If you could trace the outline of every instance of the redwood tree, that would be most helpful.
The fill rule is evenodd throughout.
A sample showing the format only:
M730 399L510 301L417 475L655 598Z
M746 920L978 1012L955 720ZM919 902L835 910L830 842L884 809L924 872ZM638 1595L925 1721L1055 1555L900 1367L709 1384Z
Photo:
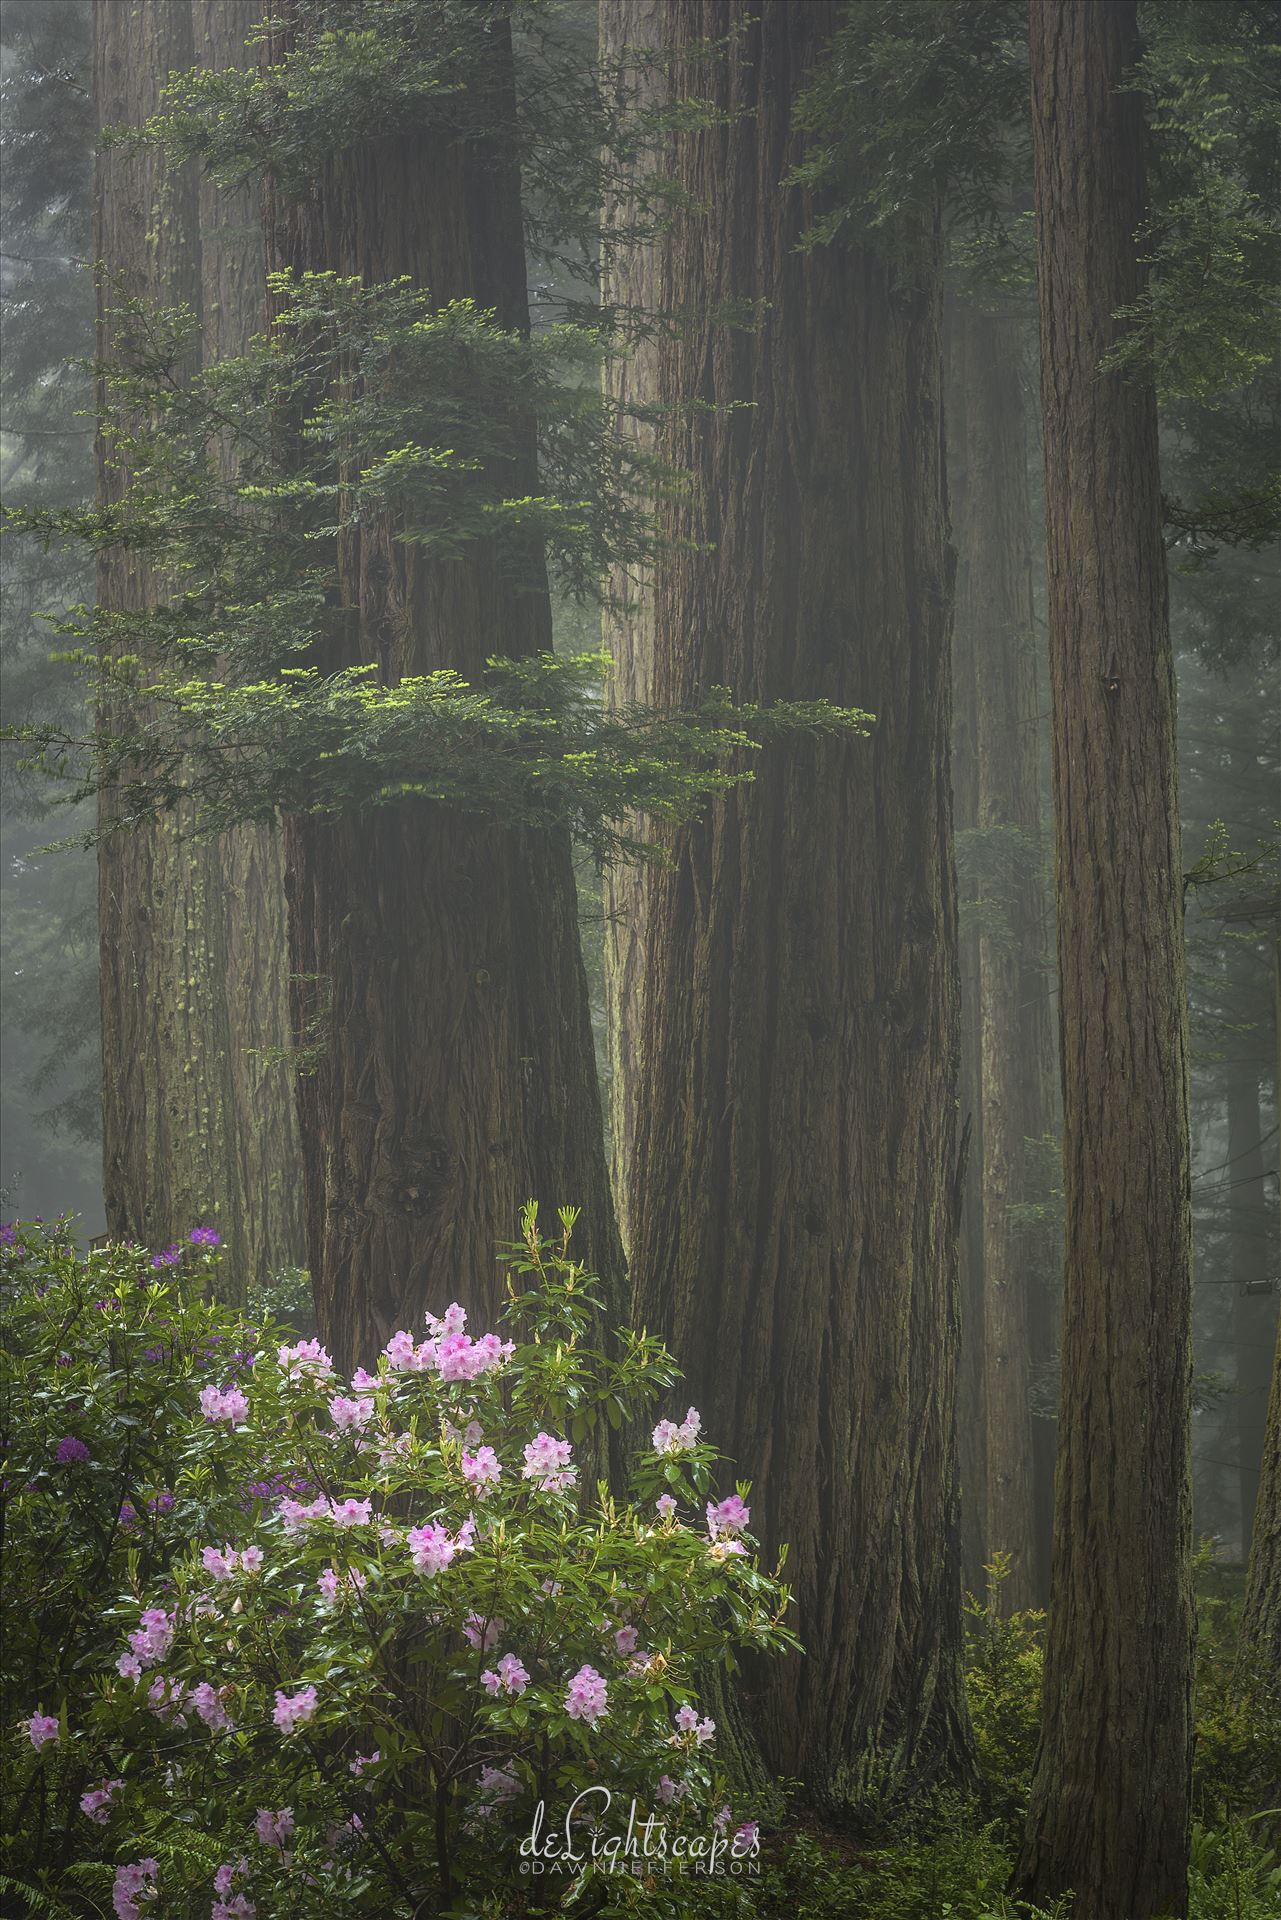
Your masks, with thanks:
M1032 0L1030 15L1046 486L1065 1168L1065 1307L1054 1557L1042 1733L1019 1881L1033 1896L1073 1889L1088 1920L1132 1920L1187 1911L1193 1621L1189 1442L1191 1249L1184 983L1173 663L1169 635L1154 389L1150 377L1110 373L1108 356L1142 287L1136 235L1144 217L1144 127L1139 98L1121 88L1138 49L1135 0L1101 0L1086 8Z
M259 826L199 837L191 805L104 836L99 845L104 1192L110 1230L158 1246L200 1223L217 1225L227 1246L226 1272L235 1285L301 1259L303 1251L300 1165L291 1084L280 1059L288 1034L282 867L278 840ZM234 351L261 322L264 292L261 227L250 195L216 207L191 166L170 167L155 148L112 144L99 151L94 252L100 264L98 348L104 359L120 348L120 312L128 298L189 304L200 319L205 351ZM144 0L128 6L97 0L94 9L94 94L100 128L137 127L156 111L167 74L196 60L229 65L244 57L244 40L256 14L250 0L207 6L203 0ZM102 612L145 608L159 591L156 578L140 555L117 548L98 560L97 601ZM104 506L120 499L128 479L101 436L98 445L98 496ZM138 706L114 693L99 703L102 727L140 723ZM112 824L115 801L103 796L101 824Z
M651 677L656 704L683 703L722 683L744 699L818 695L877 714L872 740L795 740L763 757L755 778L672 843L673 867L651 879L641 930L647 980L638 1041L614 1057L637 1077L629 1207L636 1318L672 1341L709 1428L755 1484L753 1524L771 1548L786 1540L805 1660L751 1676L748 1705L767 1759L832 1796L936 1777L965 1764L953 1419L956 1330L956 917L950 849L948 623L950 589L942 479L939 295L929 221L908 267L864 245L800 248L814 205L779 183L802 154L795 103L840 12L829 4L760 8L739 0L666 0L661 39L675 56L673 83L722 111L677 141L676 176L693 203L664 241L660 285L681 323L659 347L658 398L676 411L664 447L694 486L665 509L678 546L656 566Z
M1010 1563L1003 1604L1016 1609L1044 1602L1048 1572L1041 1564L1041 1485L1049 1464L1039 1460L1032 1405L1033 1357L1044 1357L1046 1316L1037 1237L1019 1211L1035 1202L1035 1146L1051 1129L1052 1054L1045 903L1041 876L1036 653L1031 586L1030 513L1019 321L958 299L950 305L949 488L958 565L953 650L958 719L954 734L965 777L955 782L958 831L965 829L971 924L962 942L963 1060L972 1101L974 1178L967 1184L963 1247L976 1276L966 1295L972 1321L964 1330L973 1374L981 1369L979 1477L964 1479L964 1502L977 1508L984 1555L1006 1554Z
M513 1236L523 1201L578 1204L585 1215L575 1246L617 1297L622 1261L610 1196L568 836L489 827L432 802L409 799L362 812L287 818L285 837L296 1031L307 1058L299 1080L308 1241L320 1329L340 1366L369 1361L391 1330L456 1297L490 1323L502 1297L495 1249ZM446 127L426 103L414 121L385 134L364 120L334 127L300 189L277 182L268 199L268 262L271 269L329 270L375 283L405 275L438 305L470 297L510 329L528 328L521 180L512 151L513 61L509 23L498 8L487 22L461 20L461 30L484 36L461 126ZM374 664L385 682L450 666L475 680L496 650L516 658L551 648L550 601L540 552L532 549L520 579L498 564L492 541L479 537L445 560L403 541L386 513L347 527L337 539L341 613L323 669ZM308 28L306 0L277 9L268 60L283 60ZM513 494L537 491L533 423L513 428Z

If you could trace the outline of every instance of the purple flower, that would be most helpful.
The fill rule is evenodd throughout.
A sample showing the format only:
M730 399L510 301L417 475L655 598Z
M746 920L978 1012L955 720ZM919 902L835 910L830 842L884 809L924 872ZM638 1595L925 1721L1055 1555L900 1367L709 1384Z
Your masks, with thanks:
M12 1223L6 1223L0 1226L0 1245L13 1245L16 1240L16 1229Z
M19 1724L26 1731L33 1747L39 1752L46 1743L55 1743L61 1738L58 1718L36 1712L27 1720Z
M162 1251L152 1255L150 1263L153 1269L160 1269L178 1264L182 1257L181 1248L176 1244L172 1244Z
M591 1665L583 1665L571 1679L564 1700L565 1710L570 1717L582 1720L593 1726L607 1713L607 1682Z
M86 1461L90 1458L90 1452L86 1444L76 1436L64 1436L58 1443L55 1457L58 1464L68 1464Z
M189 1241L194 1246L215 1249L221 1244L221 1237L213 1228L199 1226L192 1229L189 1235Z

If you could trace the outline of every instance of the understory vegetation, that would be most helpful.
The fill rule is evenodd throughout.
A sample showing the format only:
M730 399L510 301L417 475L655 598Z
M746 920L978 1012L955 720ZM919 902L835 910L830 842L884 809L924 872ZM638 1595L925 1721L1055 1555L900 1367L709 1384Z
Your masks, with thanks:
M756 1560L746 1482L732 1488L694 1409L681 1408L674 1361L649 1337L621 1335L608 1357L593 1350L594 1284L569 1253L570 1213L546 1242L531 1208L509 1250L507 1335L470 1335L456 1306L389 1340L377 1370L339 1381L321 1344L293 1324L218 1303L218 1235L204 1226L158 1253L116 1244L79 1254L62 1224L3 1229L4 1826L6 1895L31 1913L237 1915L585 1913L864 1916L869 1920L1068 1920L1071 1900L1036 1908L1006 1897L1036 1749L1043 1614L1005 1610L1003 1558L968 1605L967 1690L980 1768L973 1794L919 1801L898 1818L854 1807L807 1813L782 1784L741 1788L731 1727L724 1739L699 1698L714 1667L732 1694L742 1653L798 1659L785 1586ZM1266 1920L1281 1894L1274 1805L1281 1770L1281 1726L1262 1677L1241 1673L1233 1649L1237 1594L1204 1553L1192 1912L1200 1920ZM582 1795L581 1861L536 1880L511 1871L541 1799L550 1811ZM603 1789L634 1806L634 1857L607 1850L614 1823L590 1818ZM640 1432L626 1500L589 1477Z

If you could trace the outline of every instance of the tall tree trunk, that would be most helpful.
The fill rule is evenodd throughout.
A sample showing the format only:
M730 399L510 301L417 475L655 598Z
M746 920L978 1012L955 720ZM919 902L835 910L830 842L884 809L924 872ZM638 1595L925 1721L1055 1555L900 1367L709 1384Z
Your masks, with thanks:
M1223 1170L1228 1187L1235 1377L1235 1438L1241 1517L1242 1560L1249 1557L1264 1446L1277 1316L1275 1296L1270 1289L1269 1224L1261 1133L1258 1065L1250 1058L1234 1058L1228 1064L1228 1166Z
M640 1045L645 977L644 915L649 872L640 864L613 865L604 875L606 986L609 1058L608 1111L613 1189L624 1244L630 1246L629 1192L640 1078L635 1050ZM607 613L605 638L614 658L609 691L614 705L653 704L653 582L647 567L617 567L610 580L612 603ZM655 236L609 257L602 287L603 303L628 313L656 313L662 308L661 251ZM601 55L607 68L631 52L662 47L663 0L603 0L599 10ZM643 331L629 351L607 362L606 388L622 409L653 402L658 391L658 339ZM660 64L632 61L627 82L636 89L636 107L653 104L664 83ZM635 200L625 189L605 207L605 220L625 229L636 216ZM654 426L647 418L629 422L624 411L622 431L632 431L645 449L654 447ZM643 820L631 825L643 833Z
M958 947L960 993L959 1102L965 1157L958 1253L960 1340L957 1385L957 1456L961 1509L963 1582L966 1593L983 1594L990 1555L988 1532L985 1331L983 1241L981 1037L979 989L979 934L969 887L962 882ZM973 567L973 543L969 521L969 393L963 325L958 301L950 297L945 304L946 367L945 404L948 491L957 563L952 648L952 712L951 752L954 828L959 849L978 828L977 681L973 638L965 619Z
M712 98L727 118L679 140L676 173L697 207L665 241L664 287L686 324L661 346L660 398L683 407L668 450L696 484L667 510L680 546L657 567L652 670L656 701L687 702L719 682L749 700L809 694L867 706L879 716L871 741L797 740L762 755L755 782L720 800L673 844L675 866L652 880L643 927L647 972L630 1202L636 1318L670 1339L711 1434L756 1485L753 1520L770 1552L785 1538L806 1658L753 1673L753 1720L768 1760L828 1795L937 1777L967 1765L968 1740L960 1673L959 1544L953 1433L956 1341L956 918L950 839L948 620L937 275L928 256L914 285L900 266L860 248L797 249L812 208L778 184L800 155L793 103L839 13L834 5L760 8L739 0L666 0L662 42L678 52L675 85ZM754 326L726 327L725 302L764 302Z
M1174 680L1162 542L1155 393L1149 380L1108 375L1103 361L1142 285L1134 238L1144 216L1143 122L1139 96L1119 90L1138 51L1134 0L1100 0L1086 8L1032 0L1030 15L1046 482L1065 1152L1065 1318L1054 1562L1042 1733L1019 1880L1030 1895L1075 1889L1081 1920L1135 1920L1187 1911L1193 1621L1190 1557L1191 1223Z
M320 1331L342 1367L369 1360L391 1331L456 1297L490 1324L504 1296L495 1253L514 1234L525 1199L584 1208L578 1247L617 1300L623 1263L611 1204L569 842L560 836L488 828L434 804L409 801L334 819L290 818L285 827L296 1030L316 1063L299 1081L308 1236ZM470 296L510 327L528 326L519 176L493 142L447 138L431 129L357 145L326 162L306 201L269 203L269 266L334 271L376 283L405 274L440 303ZM387 681L448 666L477 677L497 645L513 657L551 648L550 603L533 555L528 578L514 584L480 539L445 564L395 540L389 523L373 521L339 539L342 604L356 610L324 667L376 662ZM497 15L491 39L490 100L511 100L511 36ZM279 10L278 53L305 0ZM523 478L536 487L532 433Z
M1272 1375L1241 1629L1242 1664L1248 1663L1281 1691L1281 1590L1281 1329L1274 1342Z
M960 408L960 459L949 471L958 566L953 655L956 682L970 711L971 778L955 789L971 826L972 928L962 943L962 995L971 986L978 1104L977 1159L981 1197L979 1228L984 1373L985 1551L1009 1556L1004 1604L1020 1609L1044 1602L1049 1572L1039 1564L1035 1456L1031 1405L1034 1292L1038 1285L1033 1238L1014 1211L1032 1200L1027 1144L1046 1134L1051 1051L1048 985L1043 953L1045 908L1041 882L1035 662L1029 556L1030 510L1020 369L1020 324L957 301L952 309L956 339L951 358ZM967 982L966 951L972 942L971 979Z
M217 1225L227 1246L227 1281L234 1289L302 1256L300 1180L288 1075L267 1061L288 1035L280 856L271 836L255 828L197 838L193 813L186 804L162 820L105 837L99 853L105 1203L110 1230L156 1246L199 1222ZM98 351L105 359L122 343L114 313L129 296L169 305L185 300L203 319L205 350L235 351L261 316L262 234L228 226L204 201L192 169L167 169L154 149L107 147L98 158L95 252L105 269L99 295ZM100 127L139 124L155 111L167 73L210 54L231 61L253 16L251 8L96 0L94 15L95 96ZM158 589L146 566L133 555L116 553L100 560L97 583L99 606L124 610L145 607ZM118 499L127 479L98 440L99 499ZM99 724L138 723L138 709L112 693L102 701ZM100 803L103 825L114 819L108 795Z

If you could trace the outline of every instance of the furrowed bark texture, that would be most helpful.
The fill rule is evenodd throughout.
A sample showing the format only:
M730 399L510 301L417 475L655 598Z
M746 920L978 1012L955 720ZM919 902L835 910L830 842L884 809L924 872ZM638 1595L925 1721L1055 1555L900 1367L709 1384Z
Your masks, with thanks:
M1143 123L1138 95L1117 91L1138 51L1133 0L1078 7L1032 0L1030 15L1046 482L1065 1164L1065 1308L1054 1558L1042 1732L1019 1882L1037 1897L1075 1889L1078 1920L1139 1920L1187 1911L1193 1621L1189 1439L1191 1242L1181 887L1174 721L1175 694L1162 543L1155 393L1147 380L1109 375L1101 362L1119 335L1115 313L1140 293L1135 237L1144 215Z
M962 419L948 440L964 443L949 475L958 563L952 661L970 719L971 780L955 790L974 832L970 854L972 924L962 941L963 1032L976 1052L977 1139L983 1368L984 1554L1009 1556L1002 1604L1013 1611L1045 1603L1049 1568L1041 1565L1037 1520L1037 1464L1031 1407L1032 1365L1045 1239L1012 1211L1033 1199L1028 1143L1049 1131L1051 1031L1044 947L1046 909L1041 885L1035 664L1029 545L1030 520L1018 324L958 303L952 308L956 337L951 358Z
M648 873L637 864L612 865L604 875L606 1008L609 1056L608 1113L613 1191L624 1245L630 1244L629 1179L636 1128L640 1078L635 1053L641 1036L645 970L644 915ZM652 704L653 586L648 567L615 568L609 583L614 601L605 618L605 639L614 659L608 694L614 705ZM653 312L659 309L661 252L656 239L637 243L608 262L602 288L604 304L633 312ZM607 67L635 51L662 47L663 0L604 0L599 9L601 55ZM622 408L655 400L658 380L658 340L640 337L629 352L607 363L606 388ZM639 106L655 100L664 81L660 66L630 68ZM605 208L606 221L624 225L636 217L634 201L625 193ZM647 420L623 424L648 451L654 445L654 428ZM643 821L630 824L643 832Z
M981 1035L979 1015L979 944L976 924L965 924L967 899L963 888L958 948L960 1007L958 1096L965 1155L958 1253L959 1350L957 1388L958 1477L962 1534L963 1590L976 1595L984 1593L988 1559L987 1502L986 1385L983 1274ZM949 299L945 306L946 366L945 420L948 493L957 563L952 649L952 714L951 753L954 830L957 836L974 832L978 826L977 687L974 653L964 620L971 542L967 518L969 479L969 403L963 321L957 301Z
M288 1039L281 854L274 836L256 828L197 838L192 810L185 805L163 818L102 840L99 856L105 1206L111 1232L156 1246L182 1236L193 1223L216 1224L226 1245L224 1273L232 1291L302 1257L301 1181L289 1075L265 1056ZM215 206L190 169L167 169L155 151L116 148L98 154L95 253L106 269L99 296L98 353L105 358L121 343L113 311L131 295L170 305L185 300L202 319L204 351L235 352L262 318L262 244L259 224ZM227 64L242 57L243 35L255 17L253 6L98 0L94 7L95 91L100 127L139 123L155 111L166 75L201 58ZM99 562L96 594L102 608L141 609L153 601L160 587L136 556L116 552ZM99 500L118 500L126 481L101 438L97 447ZM100 725L139 724L139 709L110 691L100 704ZM113 818L111 796L99 802L104 824Z
M1242 1656L1281 1691L1281 1615L1281 1332L1274 1343L1273 1366L1241 1630Z
M297 1038L312 1060L299 1082L310 1257L321 1333L341 1367L369 1361L391 1331L456 1298L489 1325L504 1297L496 1249L516 1237L519 1209L528 1198L583 1207L576 1248L618 1297L622 1261L610 1197L569 843L561 837L488 828L431 803L404 802L337 819L291 818L285 827ZM269 205L268 264L387 280L407 274L439 303L470 295L508 326L528 325L519 177L481 140L449 142L429 128L409 136L361 143L327 161L305 203ZM338 557L344 615L326 667L374 662L387 682L447 665L475 677L496 648L514 656L551 648L550 608L538 553L516 586L480 540L444 564L394 540L391 525L377 521L341 536ZM510 37L495 24L487 106L511 107ZM532 433L514 487L534 491ZM299 7L278 13L286 32Z
M820 694L876 711L870 741L795 740L760 755L755 783L720 801L674 844L675 868L652 879L644 924L647 973L630 1206L636 1319L669 1338L712 1437L756 1483L753 1520L770 1552L785 1538L806 1658L752 1674L752 1719L769 1762L829 1796L890 1789L965 1768L969 1749L960 1678L959 1545L953 1434L956 1339L956 919L950 839L948 638L950 579L943 496L938 279L928 263L914 287L887 261L854 248L797 249L812 208L778 184L801 153L792 106L838 9L667 0L663 42L686 51L732 36L713 56L679 61L675 84L712 97L729 121L680 139L677 176L707 213L681 220L665 245L664 292L689 321L661 350L660 398L716 409L682 414L670 452L696 483L691 499L671 506L672 531L702 549L671 552L657 569L652 680L657 702L687 702L718 682L747 700ZM765 301L753 326L730 328L714 310L727 300Z
M1230 1061L1227 1068L1228 1166L1222 1172L1229 1185L1230 1258L1235 1359L1235 1421L1241 1520L1242 1560L1249 1557L1266 1437L1266 1426L1277 1316L1275 1293L1270 1292L1269 1212L1266 1199L1258 1064L1245 1057ZM1246 1037L1239 1036L1233 1044L1243 1045Z

